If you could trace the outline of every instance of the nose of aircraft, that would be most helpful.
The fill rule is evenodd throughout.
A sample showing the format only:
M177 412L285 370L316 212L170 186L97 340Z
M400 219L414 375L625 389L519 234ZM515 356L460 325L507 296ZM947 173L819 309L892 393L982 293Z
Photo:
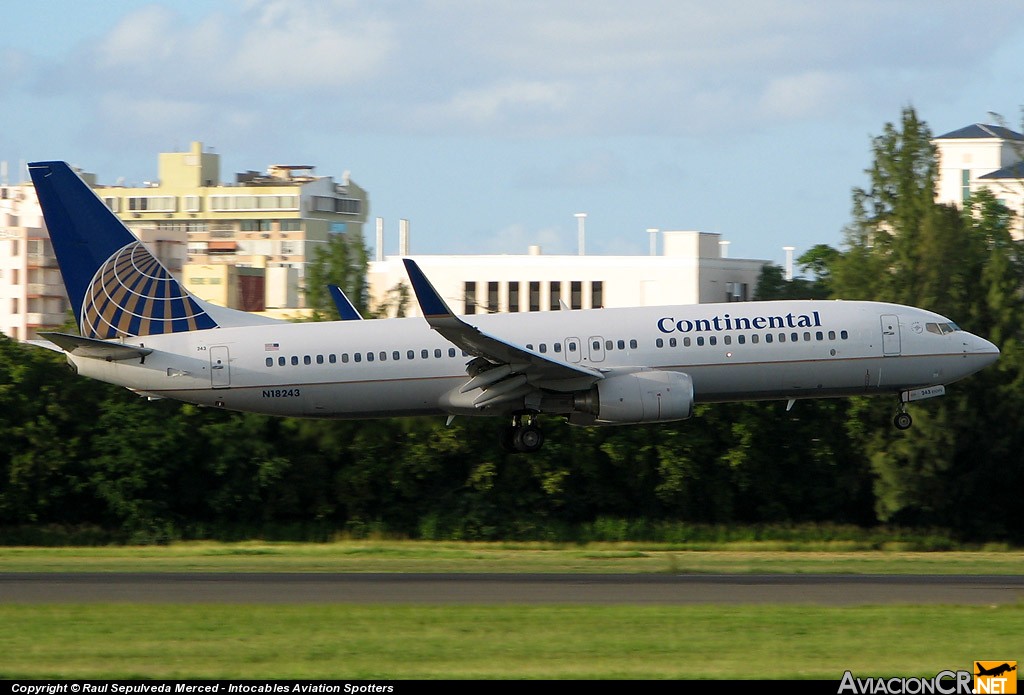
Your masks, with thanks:
M981 337L972 335L970 351L982 357L984 361L984 366L987 366L997 361L1000 355L998 347L991 342Z

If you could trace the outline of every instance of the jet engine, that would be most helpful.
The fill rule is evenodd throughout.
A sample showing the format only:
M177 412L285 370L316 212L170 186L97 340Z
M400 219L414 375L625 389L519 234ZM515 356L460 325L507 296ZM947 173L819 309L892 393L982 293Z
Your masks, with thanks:
M569 417L569 423L579 425L608 425L662 422L687 419L692 415L694 400L692 378L685 373L651 370L644 370L630 373L614 375L600 381L590 390L582 394L576 394L573 411Z

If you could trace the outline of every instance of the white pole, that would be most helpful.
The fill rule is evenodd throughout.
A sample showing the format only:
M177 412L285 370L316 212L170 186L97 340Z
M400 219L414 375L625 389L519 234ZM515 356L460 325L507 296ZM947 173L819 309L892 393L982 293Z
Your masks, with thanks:
M578 221L578 255L585 255L585 220L587 216L587 213L577 213L574 215Z

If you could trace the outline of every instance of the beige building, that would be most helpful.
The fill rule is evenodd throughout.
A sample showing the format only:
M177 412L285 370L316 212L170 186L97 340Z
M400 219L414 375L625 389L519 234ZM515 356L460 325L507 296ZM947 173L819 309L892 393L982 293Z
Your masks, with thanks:
M236 174L233 184L220 183L220 155L204 150L201 142L193 142L187 152L160 153L157 181L140 187L104 186L96 190L112 210L145 242L147 234L165 239L177 238L182 247L182 264L265 269L263 305L247 300L246 310L294 309L302 306L302 287L306 264L313 259L315 251L334 233L361 234L369 206L367 193L344 175L339 183L329 176L316 176L312 165L271 165L264 174L252 171ZM221 274L223 283L243 282L223 296L240 300L251 295L254 273ZM185 279L186 288L203 297L211 287L191 282L206 276L190 272Z
M220 305L287 318L302 316L304 267L333 233L361 234L368 209L368 194L344 175L340 181L314 174L314 166L273 165L263 174L251 171L236 175L234 183L220 183L220 156L194 141L187 152L160 153L157 180L140 186L96 185L96 175L79 172L83 178L154 254L192 293ZM27 182L7 186L5 166L0 189L0 331L19 340L34 339L40 330L52 330L67 322L69 305L33 185Z

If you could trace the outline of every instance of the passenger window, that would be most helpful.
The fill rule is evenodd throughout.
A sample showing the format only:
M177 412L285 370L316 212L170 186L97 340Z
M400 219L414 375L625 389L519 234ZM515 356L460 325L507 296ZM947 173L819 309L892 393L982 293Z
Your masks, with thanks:
M421 358L424 359L428 359L429 357L429 350L425 349L421 349Z
M368 362L372 362L375 360L375 356L373 352L368 352L366 355L366 361Z
M278 365L281 366L285 366L286 362L286 358L282 356L278 358Z
M760 336L757 334L753 334L751 337L751 343L754 344L758 344L760 340Z
M398 361L396 360L400 360L400 352L395 350L392 354L392 359Z
M527 349L532 350L534 349L534 347L532 343L527 343L526 346Z
M657 338L655 342L657 348L661 348L664 347L664 342L662 338Z
M771 334L766 334L765 337L765 342L769 344L773 342L773 335Z
M600 341L593 341L592 346L592 350L597 351L599 351L601 346L600 345Z
M829 340L834 340L836 339L836 335L835 331L830 331L829 330L828 335Z
M732 341L732 340L731 336L727 335L725 336L724 337L724 344L727 345L731 345Z
M382 361L386 361L387 359L387 355L386 351L380 351L379 354L379 360Z
M316 363L319 364L324 364L324 358L322 354L318 354L316 357Z
M413 350L408 350L407 353L407 359L412 360L415 358L415 351Z
M434 352L434 357L436 358L440 358L442 357L442 353L441 349L435 349Z
M267 359L266 357L266 366L268 367L272 367L273 365L273 358L268 357Z
M360 353L354 353L353 358L354 358L354 362L359 363L362 361L362 354Z
M840 334L841 339L843 340L847 340L849 336L847 330L842 330Z
M561 343L554 343L552 347L554 352L559 353L561 352Z
M613 343L611 340L607 340L606 343L606 350L610 350L609 351L613 349Z
M810 332L805 332L804 335L804 341L808 341L807 342L811 341L811 336Z
M697 346L703 346L705 341L704 337L700 336L701 337L697 337L696 342Z
M625 341L621 339L617 341L617 347L620 351L625 349Z
M455 348L449 348L448 353L449 357L453 358L456 357L457 352Z
M798 342L799 340L799 334L794 332L790 336L791 341L794 342Z
M745 335L741 334L737 336L737 340L738 344L745 344L745 339L746 341Z
M629 345L631 349L637 349L638 345L638 343L636 339L632 339L629 341Z
M815 335L817 341L821 341L825 338L823 332L819 331L817 331Z
M328 356L328 360L330 364L336 364L337 360L336 355L332 353Z
M348 363L349 361L349 357L348 353L343 353L342 356L342 363Z
M303 361L304 365L309 365L312 363L311 356L307 355L303 357Z
M539 352L543 354L547 353L547 348L546 344L543 343L539 345Z
M677 347L677 338L673 337L669 339L669 347L673 348Z
M786 342L786 335L783 333L779 333L778 338L779 342L782 343Z
M691 345L691 338L689 337L684 337L683 342L684 347L690 347Z
M577 350L577 344L573 341L568 344L568 351L571 352L575 353Z
M296 367L299 363L299 361L298 356L292 356L291 359L291 364Z
M710 336L708 341L710 346L715 346L717 343L717 337L715 336Z

